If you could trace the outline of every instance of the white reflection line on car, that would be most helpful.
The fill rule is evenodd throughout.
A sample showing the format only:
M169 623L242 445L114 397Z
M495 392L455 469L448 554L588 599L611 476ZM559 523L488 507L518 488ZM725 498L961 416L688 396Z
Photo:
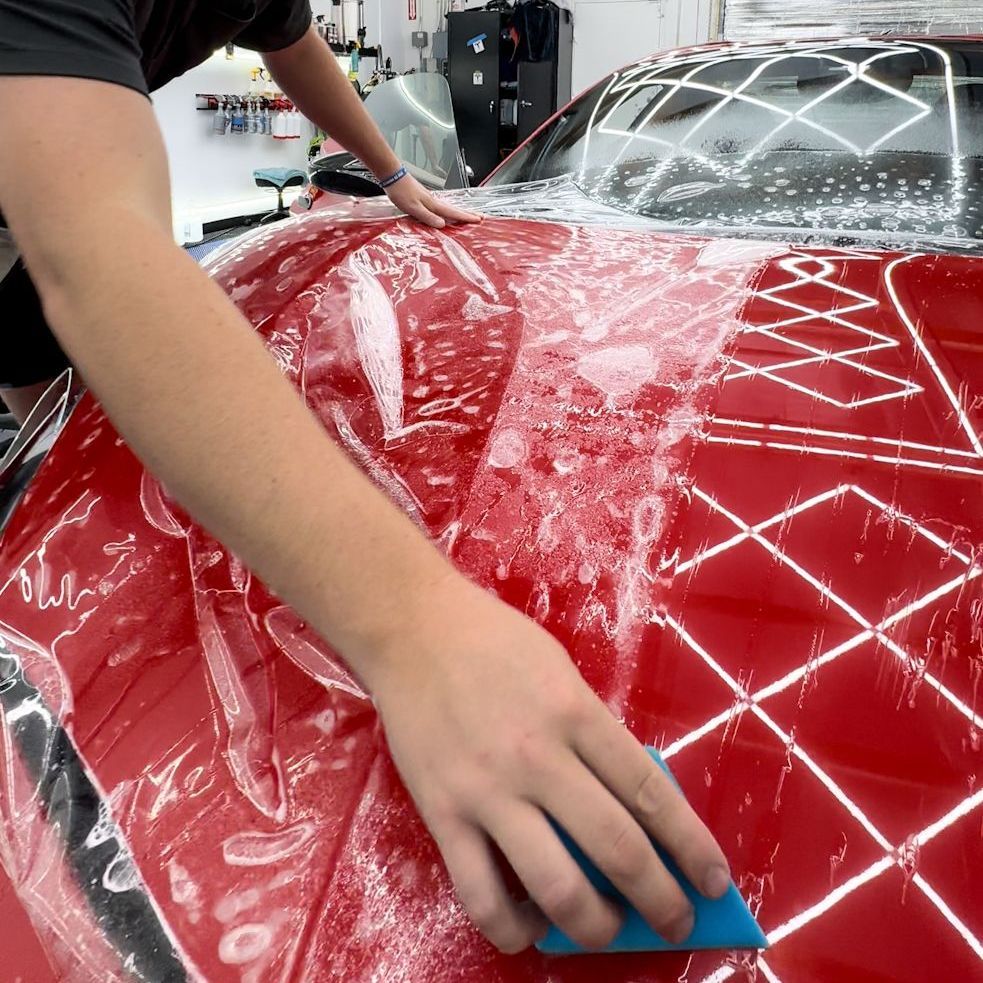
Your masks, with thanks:
M692 493L741 529L741 534L727 541L728 548L743 540L754 540L865 628L860 634L753 695L721 666L672 615L666 615L666 624L734 693L738 712L751 711L813 775L888 855L824 896L820 901L766 934L773 945L815 919L874 878L901 863L902 848L907 844L923 845L983 803L983 789L969 795L938 820L895 847L847 794L762 708L759 702L784 690L809 673L874 638L905 664L910 662L907 653L883 632L888 628L982 575L983 569L910 517L854 485L842 485L752 527L697 487ZM967 571L873 625L841 597L759 534L787 518L848 491L883 510L968 567ZM915 873L911 880L981 960L983 945L921 874ZM662 753L667 760L730 720L736 711L733 706L665 748ZM983 719L931 674L925 672L922 678L977 729L983 729ZM729 965L708 976L703 983L727 980L736 970ZM680 569L692 569L701 557L680 564Z

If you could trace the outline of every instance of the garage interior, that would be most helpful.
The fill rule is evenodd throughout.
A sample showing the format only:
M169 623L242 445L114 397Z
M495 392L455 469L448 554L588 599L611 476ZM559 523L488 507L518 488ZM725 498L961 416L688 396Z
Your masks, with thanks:
M406 0L311 0L312 24L402 166L380 175L302 113L254 51L231 43L151 94L169 165L173 242L229 296L333 443L459 572L567 648L579 676L687 801L727 857L726 892L708 897L683 858L618 794L693 917L678 943L638 911L633 871L578 844L549 807L529 802L586 887L622 920L614 938L593 946L543 906L512 854L478 823L480 848L509 902L545 921L536 945L508 955L480 922L393 737L380 699L301 606L253 570L124 439L74 366L25 395L0 373L0 916L6 931L0 983L129 980L578 983L851 983L983 980L983 2L974 0ZM428 195L482 219L427 228L392 207L385 197L408 176ZM19 262L0 183L0 278ZM259 436L277 425L257 392L248 428Z

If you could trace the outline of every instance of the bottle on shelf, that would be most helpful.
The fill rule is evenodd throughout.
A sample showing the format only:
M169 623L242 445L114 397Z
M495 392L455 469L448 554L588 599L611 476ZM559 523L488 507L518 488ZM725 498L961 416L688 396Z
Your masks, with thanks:
M287 116L282 106L279 106L273 118L273 127L272 134L274 139L281 140L288 139L288 125Z
M228 127L227 105L224 100L220 100L216 111L213 123L213 133L220 135L225 135Z

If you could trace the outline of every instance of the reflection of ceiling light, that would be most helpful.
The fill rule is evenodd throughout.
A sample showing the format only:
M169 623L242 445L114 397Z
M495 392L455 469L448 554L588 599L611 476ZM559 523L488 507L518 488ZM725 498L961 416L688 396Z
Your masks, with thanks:
M960 140L955 74L949 50L927 42L861 38L826 42L798 42L780 45L732 45L650 59L611 75L593 103L573 181L587 196L605 203L616 183L636 192L615 207L638 215L656 194L658 204L698 196L724 181L738 181L737 187L750 187L754 179L746 171L790 125L804 127L824 138L826 156L846 152L867 165L899 136L935 114L948 122L948 148L943 134L938 153L947 157L951 192L936 202L866 202L862 204L801 206L796 203L747 216L750 227L794 225L798 235L798 217L804 218L818 235L849 233L869 238L868 222L880 223L879 232L895 240L904 234L933 241L939 246L966 242L966 229L961 225L970 179ZM810 119L810 112L847 88L863 93L865 86L880 99L890 98L891 111L900 122L889 119L887 133L868 133L859 145L848 138L852 131L834 125L837 117ZM748 151L716 145L707 155L689 143L723 108L742 105L768 112L774 121ZM936 78L944 84L944 96L931 106L925 98L883 80L893 58L921 54L942 62ZM796 63L800 77L829 79L816 95L800 93L799 105L789 109L750 87L769 70L787 60ZM680 92L702 105L694 124L674 129L660 126L659 113ZM725 64L744 66L744 78L701 80L701 74ZM708 181L691 181L679 187L680 164L699 165ZM645 172L624 180L621 167L644 162ZM607 145L599 152L593 147L598 137L614 138L621 144ZM734 218L720 213L717 217L732 235ZM713 216L708 211L696 224L705 228ZM674 174L673 187L663 190L664 179ZM815 68L798 66L801 60L810 60ZM632 122L618 118L628 112ZM924 226L937 230L931 236Z
M849 47L865 49L869 53L861 62L854 61L840 54L847 41L795 42L783 45L732 45L687 57L650 60L613 76L593 108L583 150L581 176L586 173L591 133L624 138L624 143L606 170L611 173L637 140L665 148L665 161L680 153L718 174L734 177L791 123L807 127L861 158L874 153L891 139L928 117L933 110L924 102L879 80L868 71L875 63L899 55L930 51L944 62L950 129L953 178L960 189L966 182L959 146L958 118L955 106L951 60L947 51L936 46L917 42L886 42L865 38L852 41ZM865 148L856 145L843 134L809 117L808 112L845 88L865 84L909 106L912 114ZM772 113L778 122L747 152L736 166L711 159L686 143L720 111L737 102ZM793 112L746 91L764 73L786 59L796 61L806 58L846 76ZM716 104L701 116L681 139L666 139L644 131L673 97L686 90L716 97ZM626 130L611 124L616 114L639 90L651 88L658 94L643 117ZM742 81L727 80L715 85L698 81L698 76L707 69L734 62L747 62L748 74ZM652 175L653 184L663 176L663 168L657 167ZM677 78L664 74L673 69Z
M437 117L433 112L422 105L411 95L405 83L405 76L400 76L398 80L399 87L409 103L421 113L437 125L446 130L454 130L454 125L453 121L448 122Z

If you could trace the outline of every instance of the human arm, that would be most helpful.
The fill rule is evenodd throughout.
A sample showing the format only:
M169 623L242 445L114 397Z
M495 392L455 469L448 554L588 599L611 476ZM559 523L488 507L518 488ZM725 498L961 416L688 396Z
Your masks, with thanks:
M40 292L51 327L129 444L178 501L319 631L348 661L375 697L397 765L439 844L467 909L492 940L508 951L527 947L543 929L543 915L510 899L494 866L490 845L497 842L543 911L575 938L598 946L617 930L618 917L587 884L544 819L546 812L563 825L665 935L690 909L643 834L643 825L667 844L697 885L725 861L710 836L645 753L590 692L559 645L537 626L463 578L331 442L226 296L171 240L168 182L161 139L148 103L140 94L109 84L76 79L0 77L0 202ZM57 149L67 141L77 150L71 183L61 180ZM247 424L261 398L266 425L258 431Z
M397 172L400 162L365 108L364 104L338 65L331 50L312 27L298 42L281 50L264 54L264 61L279 85L305 116L364 163L378 178L383 179ZM433 196L413 177L407 176L387 189L388 197L403 211L427 225L442 227L448 222L477 222L480 216L455 207Z

